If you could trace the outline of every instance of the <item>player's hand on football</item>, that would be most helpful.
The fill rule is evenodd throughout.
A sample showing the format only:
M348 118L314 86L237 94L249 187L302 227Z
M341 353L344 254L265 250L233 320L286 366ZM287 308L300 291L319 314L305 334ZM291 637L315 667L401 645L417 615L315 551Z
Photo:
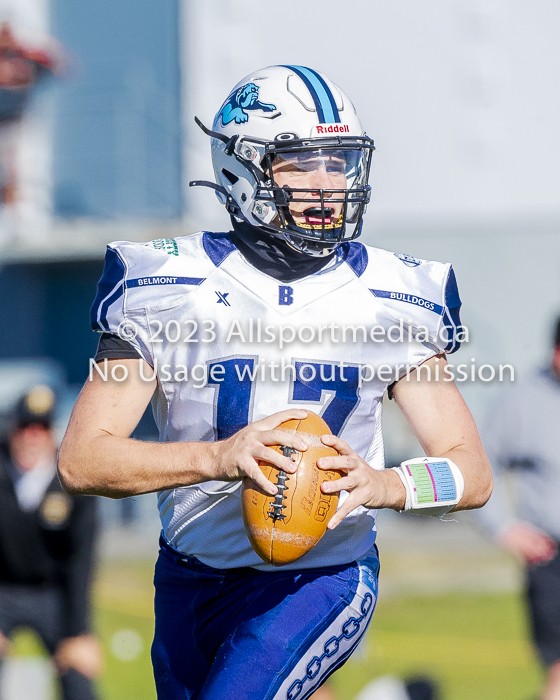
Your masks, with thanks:
M344 490L349 492L348 498L343 503L329 522L328 528L333 529L342 521L344 517L360 505L370 508L394 508L400 510L405 507L406 493L401 481L397 474L391 470L376 470L369 466L358 454L354 452L346 442L333 435L324 435L321 439L324 444L334 448L340 454L335 457L321 457L317 462L318 467L325 470L335 469L341 471L344 475L338 480L323 482L322 487L323 493L338 493Z
M292 460L269 447L273 445L283 445L299 451L307 451L308 445L300 436L276 429L282 423L289 420L301 420L307 417L307 412L298 408L282 411L250 424L227 439L213 443L216 474L211 478L223 480L233 480L245 477L249 477L268 494L273 495L277 494L277 487L265 477L258 464L259 460L265 461L288 473L296 472L296 465Z

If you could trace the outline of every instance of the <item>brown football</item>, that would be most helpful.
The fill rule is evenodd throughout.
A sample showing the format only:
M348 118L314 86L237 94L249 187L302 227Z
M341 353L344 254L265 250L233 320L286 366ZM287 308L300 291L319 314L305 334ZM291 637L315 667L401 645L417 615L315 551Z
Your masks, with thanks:
M314 547L325 533L329 521L336 511L339 494L324 494L321 490L321 483L340 478L341 473L333 470L326 471L318 468L316 462L321 457L334 456L338 454L333 448L325 446L319 436L332 433L325 421L315 413L308 411L308 418L301 420L290 420L281 424L277 429L300 435L310 445L306 451L301 452L280 446L271 446L297 463L297 472L288 474L266 462L258 462L265 476L279 488L277 496L268 495L250 479L244 479L242 498L243 518L248 537L255 551L267 563L276 566L282 566L294 562Z

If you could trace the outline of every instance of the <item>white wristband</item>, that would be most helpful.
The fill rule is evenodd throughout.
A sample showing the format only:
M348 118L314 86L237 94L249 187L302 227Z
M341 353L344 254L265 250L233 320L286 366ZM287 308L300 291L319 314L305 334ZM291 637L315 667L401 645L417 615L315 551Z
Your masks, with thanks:
M411 511L419 514L435 516L443 515L453 509L460 502L464 489L464 478L458 466L448 458L416 458L402 462L400 466L393 468L401 479L406 491L406 499L404 511Z

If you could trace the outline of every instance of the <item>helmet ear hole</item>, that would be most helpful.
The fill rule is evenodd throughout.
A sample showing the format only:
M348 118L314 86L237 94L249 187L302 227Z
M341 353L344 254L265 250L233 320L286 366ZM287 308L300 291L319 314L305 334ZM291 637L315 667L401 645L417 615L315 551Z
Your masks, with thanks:
M224 168L222 168L222 173L231 184L234 185L238 182L239 178L234 174L228 170Z

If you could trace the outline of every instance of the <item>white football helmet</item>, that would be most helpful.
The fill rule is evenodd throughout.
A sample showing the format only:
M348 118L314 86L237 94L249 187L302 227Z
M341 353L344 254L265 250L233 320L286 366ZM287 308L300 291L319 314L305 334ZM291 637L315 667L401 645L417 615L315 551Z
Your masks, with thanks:
M248 75L236 85L216 115L211 131L195 118L200 127L212 138L212 158L217 184L194 180L191 185L211 186L232 215L287 241L295 250L314 256L328 255L341 244L360 235L363 215L371 196L368 181L373 142L363 131L353 105L347 96L329 79L313 70L300 66L271 66ZM290 178L279 174L288 171ZM297 187L297 176L303 185Z

